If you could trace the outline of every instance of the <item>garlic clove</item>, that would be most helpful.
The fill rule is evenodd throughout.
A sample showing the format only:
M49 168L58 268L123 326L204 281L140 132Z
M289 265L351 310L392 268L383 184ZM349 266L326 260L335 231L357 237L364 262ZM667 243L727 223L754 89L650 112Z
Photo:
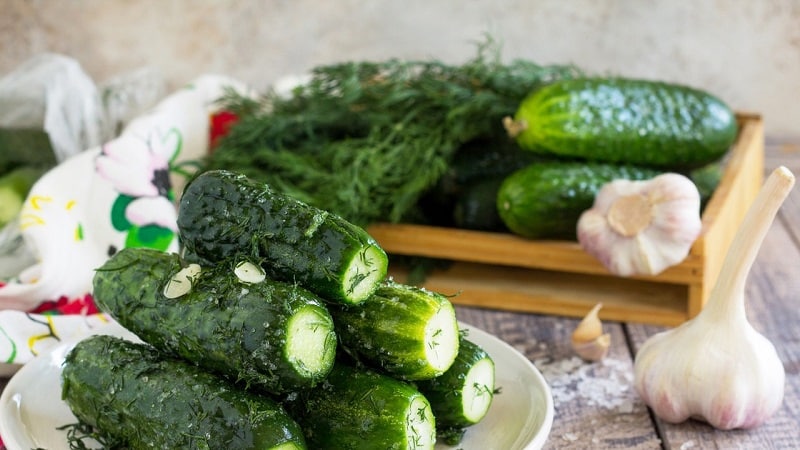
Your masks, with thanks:
M611 341L611 336L607 333L603 333L602 323L599 317L599 311L602 307L602 303L598 303L593 307L581 321L573 332L571 339L572 349L583 359L589 361L598 361L602 359L607 355Z
M611 342L611 336L609 333L605 333L587 342L579 343L573 342L572 345L573 349L578 356L587 361L593 362L602 360L606 357L609 351Z

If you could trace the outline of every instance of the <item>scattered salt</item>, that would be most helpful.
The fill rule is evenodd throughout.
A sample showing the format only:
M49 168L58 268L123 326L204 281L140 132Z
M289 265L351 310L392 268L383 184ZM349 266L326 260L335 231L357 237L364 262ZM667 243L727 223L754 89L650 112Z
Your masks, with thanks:
M543 359L533 361L548 382L556 405L574 401L578 401L585 405L594 406L616 411L620 413L630 413L634 411L636 404L636 397L630 388L633 381L631 362L609 358L593 364L587 363L576 356L567 359L557 360Z
M691 440L685 442L680 446L680 450L685 450L690 449L695 447L695 441Z

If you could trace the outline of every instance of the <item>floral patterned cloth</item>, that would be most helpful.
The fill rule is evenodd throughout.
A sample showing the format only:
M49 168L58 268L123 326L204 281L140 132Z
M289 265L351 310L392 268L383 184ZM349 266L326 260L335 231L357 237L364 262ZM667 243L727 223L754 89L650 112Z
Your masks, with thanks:
M241 84L226 77L206 75L163 100L152 110L129 123L118 137L96 148L86 150L66 160L43 176L33 187L19 216L19 227L27 245L37 261L11 279L0 280L0 375L8 376L26 362L55 344L92 334L112 320L97 310L91 296L93 271L118 250L125 247L148 247L170 252L178 250L176 198L188 178L197 168L197 162L209 149L211 124L218 120L219 99L227 88L245 92Z

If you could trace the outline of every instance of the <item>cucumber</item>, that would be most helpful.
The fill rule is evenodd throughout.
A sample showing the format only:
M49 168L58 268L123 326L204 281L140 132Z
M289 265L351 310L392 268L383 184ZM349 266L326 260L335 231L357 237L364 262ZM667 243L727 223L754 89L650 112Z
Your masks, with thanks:
M442 374L450 367L458 354L459 332L455 311L450 301L441 294L387 280L369 300L358 305L330 308L341 346L353 356L398 378L408 380L428 379Z
M206 369L270 393L278 394L312 386L323 380L332 367L336 351L336 339L332 319L322 299L299 286L267 279L259 282L243 282L234 271L242 273L249 263L237 264L232 259L204 269L197 265L188 265L177 255L146 248L125 248L113 256L97 270L93 280L93 294L98 307L112 316L123 326L161 351L186 359ZM263 274L257 266L249 264L257 272Z
M297 450L306 448L302 430L281 405L265 396L247 392L185 361L167 358L148 345L135 343L111 336L99 335L82 340L67 354L62 370L62 397L79 421L93 428L109 448L148 449L264 449Z
M663 172L654 169L598 163L578 162L549 162L533 164L512 174L505 179L498 192L497 201L498 214L511 232L524 237L539 239L560 239L575 240L577 222L582 212L593 205L595 196L601 187L606 183L616 179L642 180L651 178Z
M718 159L727 151L735 140L738 130L735 114L723 101L707 92L681 85L655 81L621 78L581 78L555 82L533 92L521 102L513 121L506 121L508 131L522 148L567 157L599 161L672 168L698 167Z
M437 422L437 434L450 445L457 445L463 436L465 429L480 422L489 411L495 391L495 364L491 357L479 346L466 338L462 338L457 358L451 367L442 375L432 379L417 382L417 387L430 403Z
M0 228L1 228L16 217L19 213L30 190L34 184L44 173L45 169L29 166L22 166L0 176Z
M188 254L210 261L217 261L239 254L262 258L264 270L273 278L298 283L328 300L352 304L361 302L371 295L387 274L388 259L386 253L366 231L335 215L274 191L266 185L229 171L217 170L204 172L188 183L181 197L177 222L180 237Z
M319 449L377 450L418 450L433 449L436 439L436 422L428 400L415 388L407 383L378 372L352 366L338 361L326 382L311 390L300 392L294 399L287 402L287 409L303 428L309 447Z
M497 211L497 196L500 186L506 177L494 177L479 182L465 189L463 193L457 197L453 213L454 224L459 228L486 231L500 231L505 230L504 224Z

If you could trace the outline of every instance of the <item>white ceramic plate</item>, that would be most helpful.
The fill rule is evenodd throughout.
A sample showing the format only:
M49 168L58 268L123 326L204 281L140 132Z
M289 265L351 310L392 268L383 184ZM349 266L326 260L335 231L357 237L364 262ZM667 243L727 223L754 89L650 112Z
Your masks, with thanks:
M481 330L462 323L462 328L469 330L469 338L488 352L496 363L496 385L501 388L501 393L496 396L486 417L478 424L469 428L461 444L454 448L439 443L436 448L442 450L456 448L464 450L539 450L546 441L552 425L554 410L551 392L540 372L526 358L503 341ZM25 364L11 379L0 397L0 435L9 450L28 450L34 448L45 448L51 450L69 450L65 432L56 428L77 422L68 407L61 399L60 377L61 365L66 355L74 344L65 343ZM112 324L99 332L134 339L131 334L118 325Z

